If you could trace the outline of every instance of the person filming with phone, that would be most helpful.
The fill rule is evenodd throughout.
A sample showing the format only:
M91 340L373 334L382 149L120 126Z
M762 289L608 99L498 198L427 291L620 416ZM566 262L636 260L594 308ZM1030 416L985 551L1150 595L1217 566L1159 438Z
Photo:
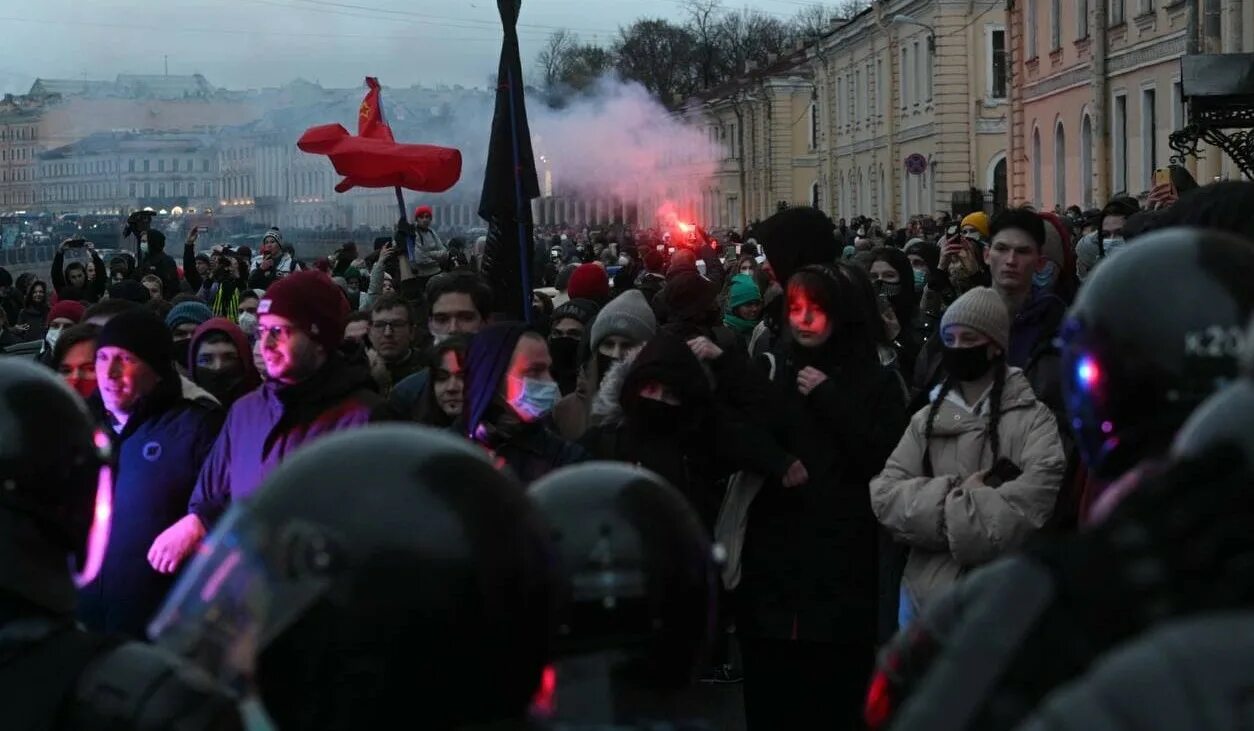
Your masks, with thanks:
M940 331L946 380L930 392L929 405L918 411L880 474L870 483L871 503L875 515L894 540L910 548L900 588L899 623L903 628L926 605L973 567L985 564L1023 545L1052 516L1064 476L1066 458L1055 419L1048 407L1038 400L1022 371L1005 363L1010 339L1010 319L1002 297L992 288L980 287L969 290L946 310Z
M129 217L124 233L124 237L135 235L139 249L139 263L131 277L140 281L145 275L153 275L161 279L164 298L168 301L180 293L180 280L177 266L173 258L165 252L165 233L150 227L154 213L150 209L132 213Z

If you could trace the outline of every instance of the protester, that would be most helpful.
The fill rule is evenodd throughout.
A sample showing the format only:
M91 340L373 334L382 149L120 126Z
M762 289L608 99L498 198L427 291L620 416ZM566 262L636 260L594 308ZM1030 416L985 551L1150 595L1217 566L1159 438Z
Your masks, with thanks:
M1019 547L1043 526L1052 513L1067 463L1053 415L1035 396L1022 371L1009 365L1006 356L1011 341L1009 320L1001 296L990 288L975 288L962 296L946 310L940 333L947 380L930 394L931 405L917 413L880 475L871 482L871 503L877 517L897 541L909 546L910 552L901 587L898 622L903 628L924 607L965 572ZM994 246L1001 240L994 222Z
M49 365L61 375L72 389L84 399L91 397L97 386L95 366L96 354L96 340L100 330L99 326L86 323L65 328L57 338Z
M569 299L583 299L592 301L599 307L603 306L610 300L610 284L606 270L603 266L593 263L586 263L578 266L571 275L567 287L567 292Z
M762 307L762 296L758 284L751 274L742 273L731 277L725 311L723 317L723 324L736 334L741 344L747 347L748 341L761 319Z
M165 323L172 336L175 350L175 361L181 369L187 367L191 359L189 355L192 337L201 325L214 317L212 310L206 305L199 301L193 300L179 303L172 308L165 318Z
M85 308L81 302L70 300L63 300L52 306L48 313L43 346L37 358L42 364L51 365L56 344L63 330L83 321L85 313Z
M480 275L468 272L455 272L435 276L426 284L426 299L430 304L427 326L435 345L454 334L472 335L478 332L486 325L492 309L493 294L491 289ZM427 373L421 370L396 383L387 396L392 408L398 414L413 414L420 394L426 387Z
M150 547L163 529L185 512L198 472L214 442L222 422L222 411L210 401L191 401L183 397L180 379L174 367L172 339L164 324L151 312L136 310L117 315L102 328L96 340L96 381L99 389L89 402L113 443L116 462L112 509L113 521L108 548L99 578L80 591L79 618L90 629L144 638L147 622L173 583L160 557L150 553Z
M155 277L158 284L156 299L172 300L180 291L180 282L177 265L172 257L165 253L166 238L160 230L151 229L140 235L146 244L146 252L130 276L135 279L142 281L149 276Z
M397 294L383 295L374 302L370 312L370 343L386 367L391 383L397 383L424 368L428 365L418 347L419 337L409 303Z
M1077 244L1076 251L1078 278L1082 281L1086 280L1102 261L1121 250L1125 246L1124 227L1128 219L1139 211L1140 207L1133 198L1117 197L1107 203L1101 212L1098 230Z
M254 289L267 289L272 284L288 276L302 268L293 255L284 250L282 235L278 229L272 228L264 234L260 247L260 253L251 261L251 273L248 279L248 286Z
M139 281L149 292L151 302L158 302L165 301L163 290L164 285L160 277L153 275L146 275Z
M987 214L982 211L976 211L966 216L961 220L959 232L961 236L983 242L988 241L991 235L990 228L990 220Z
M6 320L10 325L15 324L22 305L20 298L15 299L15 291L13 277L7 269L0 267L0 308L6 316Z
M145 308L135 302L125 299L106 298L100 302L94 304L85 310L83 321L101 327L114 317L121 313Z
M749 729L818 728L856 728L860 716L861 700L872 661L877 622L877 526L869 505L869 480L880 471L906 425L905 399L898 374L880 363L877 350L882 328L869 283L858 287L853 279L867 275L849 265L803 267L789 279L787 293L788 337L775 343L770 388L754 417L770 434L757 445L766 480L749 507L739 587L736 592L737 630L743 652L745 709Z
M78 292L82 300L89 302L96 302L103 296L105 289L105 280L101 277L90 277L88 265L94 270L104 271L104 263L91 245L79 239L76 246L71 238L61 243L51 265L49 280L60 299L65 299L67 294ZM88 256L87 262L73 261L67 266L64 262L66 251L73 248L87 252Z
M419 399L413 418L417 423L438 428L451 428L463 414L465 395L465 367L470 339L460 335L454 335L432 347L429 356L432 365L426 387Z
M592 402L604 376L614 362L621 361L628 352L641 346L657 332L657 319L640 290L631 290L611 301L599 311L588 335L588 347L582 364L574 392L563 397L554 408L553 415L558 433L567 441L579 441L588 428Z
M239 327L226 318L213 318L202 323L189 339L187 371L193 381L212 395L225 409L229 409L239 398L258 387L262 380L254 365L246 336Z
M23 307L13 328L25 341L38 341L43 340L50 307L47 296L47 286L41 281L33 281L26 291Z
M367 368L347 365L337 351L348 309L336 286L326 275L316 271L303 271L289 275L270 287L260 305L260 347L268 379L261 387L236 400L227 415L226 422L200 472L191 500L183 506L186 514L166 530L153 544L154 566L164 573L174 572L232 501L249 498L268 474L293 451L335 431L361 425L386 415Z
M891 306L884 312L887 339L892 343L900 373L907 382L911 381L914 367L924 340L922 321L919 314L919 294L914 290L913 269L907 255L895 248L880 247L871 251L871 263L868 271L877 295Z
M584 450L576 444L568 442L548 429L549 415L557 401L560 390L550 374L551 360L544 337L519 323L503 323L490 326L476 334L470 345L465 364L466 397L459 429L472 440L489 450L526 485L560 467L587 459Z
M563 305L556 307L552 315L548 344L553 363L552 374L557 382L563 396L573 393L577 386L580 359L580 349L585 341L587 331L596 318L599 308L594 301L582 299L570 299Z
M139 282L132 279L124 279L111 284L108 288L107 293L108 299L122 299L138 304L147 304L151 298L151 292Z
M841 245L834 234L835 226L827 215L815 208L799 206L780 211L755 226L756 237L761 244L769 265L779 283L786 283L797 270L805 266L831 264L837 260ZM771 351L775 342L787 333L788 318L786 297L778 297L765 305L761 323L750 340L749 350L751 355L757 356Z
M412 226L403 218L398 222L397 231L394 241L405 245L412 240L407 253L414 272L423 287L433 277L439 274L448 258L448 250L437 232L431 228L433 213L430 206L420 205L415 210Z

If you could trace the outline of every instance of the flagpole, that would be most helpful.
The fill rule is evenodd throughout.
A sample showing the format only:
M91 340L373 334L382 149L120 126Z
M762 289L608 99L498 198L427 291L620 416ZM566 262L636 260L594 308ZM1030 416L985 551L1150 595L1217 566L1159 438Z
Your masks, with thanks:
M517 223L520 259L520 274L522 281L523 312L524 320L529 326L532 322L533 315L529 253L523 216L523 188L515 103L512 69L507 69L507 91L509 98L510 119L515 191L515 219Z

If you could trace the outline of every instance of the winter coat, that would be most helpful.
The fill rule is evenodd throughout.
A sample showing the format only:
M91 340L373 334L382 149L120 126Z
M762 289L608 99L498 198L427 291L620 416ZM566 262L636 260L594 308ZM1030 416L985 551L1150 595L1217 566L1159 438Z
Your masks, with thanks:
M208 526L212 526L233 500L246 498L255 492L265 477L289 455L301 447L333 432L386 418L390 413L377 393L368 370L347 364L337 353L308 381L288 386L270 381L236 401L227 414L225 425L201 471L190 501L185 506Z
M594 459L625 462L642 466L660 475L685 495L708 529L712 529L721 499L720 480L733 471L718 460L720 441L717 431L719 423L712 389L700 363L683 340L659 334L639 352L614 365L605 376L592 406L591 418L595 424L580 441ZM653 427L641 414L640 406L645 401L637 395L644 382L662 382L682 403L670 408L675 417L662 428Z
M79 591L78 617L90 630L123 633L139 639L145 638L146 625L178 577L159 573L150 566L146 555L157 536L187 514L186 509L200 468L213 445L222 424L223 412L209 400L189 400L182 395L178 378L160 384L159 390L142 403L119 435L107 426L104 430L111 438L117 462L114 472L112 522L108 546L99 578ZM89 399L89 405L103 424L107 418L98 393Z
M898 373L877 363L874 354L853 358L818 352L783 342L775 352L776 368L765 398L740 427L753 431L766 427L770 432L752 440L741 440L746 459L760 463L765 482L750 507L742 557L742 577L736 596L738 630L744 637L832 642L866 648L868 655L876 634L877 582L877 529L868 498L868 482L881 469L907 422L904 399ZM808 365L827 373L828 380L803 397L796 388L797 373ZM802 485L786 488L780 483L789 466L799 458L810 478Z
M420 277L430 277L440 273L443 260L447 258L448 249L434 229L425 229L415 228L413 248L410 257L413 264L414 273Z
M494 459L510 469L523 485L527 485L559 468L585 461L589 458L587 452L578 444L562 439L554 430L549 419L535 422L514 425L507 431L501 431L490 424L484 424L476 442L490 451Z
M81 298L85 301L94 303L99 301L105 292L108 281L106 266L94 249L88 249L87 251L97 273L95 280L87 281L81 292ZM54 257L50 273L50 280L53 288L60 298L67 285L64 269L64 263L65 249L59 249Z
M148 275L154 275L161 279L163 287L163 295L166 301L170 301L180 293L180 280L177 266L173 258L162 251L150 251L144 259L137 267L131 278L139 280Z
M930 446L923 441L930 408L921 409L911 420L910 425L881 472L871 483L871 503L877 518L895 539L911 547L902 583L915 603L922 608L966 571L1016 549L1044 525L1054 510L1066 461L1053 414L1034 394L1022 370L1009 368L1003 390L998 432L1001 455L1023 471L1020 476L997 487L959 488L970 475L990 469L994 462L988 435L988 398L978 404L978 413L971 413L959 393L951 390L937 412ZM931 476L924 469L925 448L931 457Z
M265 289L277 280L304 268L291 254L284 252L276 259L274 264L268 271L261 268L261 263L266 257L262 255L253 256L250 267L251 274L248 279L248 287L254 289Z

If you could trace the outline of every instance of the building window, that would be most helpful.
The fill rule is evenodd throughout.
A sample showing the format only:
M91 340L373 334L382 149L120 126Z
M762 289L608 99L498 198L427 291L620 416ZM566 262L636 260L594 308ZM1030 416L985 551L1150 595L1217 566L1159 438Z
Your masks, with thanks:
M1055 51L1061 48L1061 0L1051 0L1051 50Z
M163 199L166 195L166 187L164 183L160 183L158 186L158 196Z
M1036 0L1027 0L1024 6L1024 20L1025 36L1026 58L1029 60L1037 58L1036 23Z
M808 141L809 145L809 150L816 150L819 133L819 116L818 103L817 99L812 99L809 108L809 137Z
M146 198L151 197L151 184L148 182L144 182L144 197Z
M206 158L201 160L201 172L208 172L209 170L210 161Z
M885 83L883 69L883 58L877 58L875 71L876 77L876 107L873 113L878 117L882 117L886 100L891 105L891 100L886 96L887 87Z
M143 165L143 172L150 172L150 160L144 158Z
M160 158L157 162L157 172L165 172L165 160Z
M131 173L135 173L135 160L132 158L127 160L128 164L127 172Z
M1061 207L1068 206L1066 178L1066 153L1065 132L1063 124L1060 120L1056 125L1054 147L1054 170L1055 180L1054 191L1055 205Z
M1153 0L1140 0L1139 5L1139 10L1140 14L1148 14L1154 12L1154 7Z
M1113 192L1126 194L1128 190L1127 167L1127 99L1125 94L1120 94L1114 97L1114 105L1112 117L1112 127L1113 149L1112 160L1113 168Z
M1032 168L1033 190L1033 204L1037 209L1041 209L1043 205L1042 176L1041 143L1039 129L1034 128L1032 142Z
M1086 113L1082 120L1080 157L1081 161L1081 187L1083 199L1083 205L1085 209L1094 207L1093 184L1093 141L1091 117Z
M854 70L854 83L853 87L854 93L854 102L855 122L860 123L863 119L865 115L866 103L865 104L866 92L861 70Z
M910 94L909 73L910 67L908 50L908 46L903 44L901 52L900 74L900 86L901 106L903 110L907 108L910 100Z
M988 70L989 85L988 94L990 99L1001 100L1007 97L1007 58L1005 42L1006 34L1005 29L993 28L989 34L990 49L989 54L990 66Z
M1153 184L1153 172L1158 166L1156 98L1156 91L1152 88L1142 89L1141 111L1142 161L1143 159L1142 182L1142 190L1149 190Z
M181 181L175 181L173 184L173 196L181 196Z
M137 184L133 182L129 184L129 196L132 198L136 197L137 193Z
M1119 25L1125 23L1125 4L1124 0L1110 0L1109 21L1110 25Z
M193 198L196 194L196 186L195 182L188 182L188 196Z
M1076 39L1079 40L1087 39L1089 35L1088 0L1076 0L1077 15L1076 16Z
M926 69L926 61L920 51L920 43L916 40L912 45L912 53L914 58L914 62L915 96L913 100L915 104L919 103L925 98L923 86L923 80Z
M810 203L811 207L818 209L820 206L820 187L818 182L814 182L811 187Z

